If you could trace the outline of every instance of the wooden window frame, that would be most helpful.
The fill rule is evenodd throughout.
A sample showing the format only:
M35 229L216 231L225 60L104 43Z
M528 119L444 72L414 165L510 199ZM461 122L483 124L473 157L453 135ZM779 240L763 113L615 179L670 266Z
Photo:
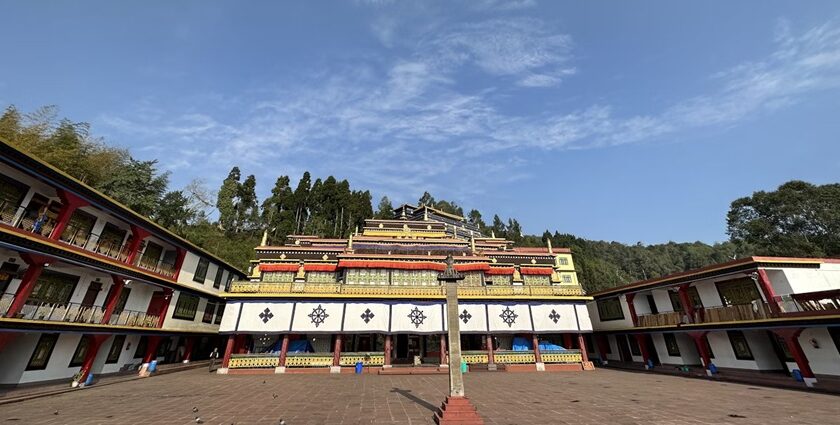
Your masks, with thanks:
M734 356L737 360L741 360L754 361L755 358L745 334L739 330L727 330L727 336L732 347ZM745 345L749 355L739 355L735 339L740 339L738 338L743 338L744 345Z
M216 311L214 318L213 323L217 325L220 324L225 310L225 305L227 304L223 302L219 302L217 306Z
M206 277L209 267L209 260L205 258L200 257L195 270L193 277L193 281L198 283L205 284Z
M220 288L223 277L224 269L218 265L217 270L214 278L213 287L213 288L218 289Z
M44 333L39 338L27 364L25 371L40 370L45 370L47 367L51 358L52 353L59 338L60 334L58 333ZM37 365L33 366L33 362L41 344L45 342L50 344L47 350L43 365Z
M91 347L91 337L87 334L83 334L72 356L68 367L78 367L82 365L87 354Z
M596 305L600 321L603 322L621 320L625 319L623 308L620 297L616 296L599 300L596 300ZM614 315L608 316L603 313L605 313L606 305L613 302L617 303L620 315Z
M211 324L215 315L215 312L217 308L217 303L212 301L208 300L205 306L202 319L203 323Z
M173 319L194 321L201 298L195 295L190 294L180 291L172 317ZM189 305L194 303L194 305Z
M675 334L671 333L663 333L663 338L666 348L668 355L672 357L681 357L681 354L678 342Z
M118 363L122 351L125 344L126 335L114 335L111 346L107 355L105 363L108 364L113 364Z

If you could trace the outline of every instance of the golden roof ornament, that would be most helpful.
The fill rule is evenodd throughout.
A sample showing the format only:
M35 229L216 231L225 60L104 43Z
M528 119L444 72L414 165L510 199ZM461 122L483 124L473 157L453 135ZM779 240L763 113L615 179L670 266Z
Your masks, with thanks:
M549 254L553 254L553 250L552 245L550 237L549 239L547 239L548 250Z
M264 230L261 241L260 246L266 246L267 244L268 232L267 228L266 230Z

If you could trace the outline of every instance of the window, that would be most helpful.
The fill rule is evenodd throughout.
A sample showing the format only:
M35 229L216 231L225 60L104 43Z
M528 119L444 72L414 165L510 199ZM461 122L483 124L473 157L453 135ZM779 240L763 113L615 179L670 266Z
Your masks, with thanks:
M742 331L726 331L734 352L736 359L741 360L755 360L746 338Z
M305 277L305 281L308 283L336 283L337 281L335 272L306 272Z
M645 298L649 306L649 307L651 314L657 314L659 313L653 296L651 295L645 295Z
M695 309L704 307L700 298L699 293L696 287L690 286L687 291L689 298L693 304ZM684 312L679 292L673 291L668 291L669 296L673 307L673 311L678 312Z
M830 335L835 345L836 349L840 352L840 328L834 327L831 327L827 328Z
M529 275L525 274L527 275L522 275L524 285L539 286L545 286L550 285L550 276L544 275Z
M228 275L225 286L225 291L229 291L231 283L234 277L234 275L233 274L229 272Z
M14 279L20 266L19 264L4 262L0 268L0 294L5 293L12 279Z
M569 263L568 258L560 257L559 260L559 264L562 265L568 265Z
M147 349L148 339L146 336L141 336L140 340L138 342L133 358L143 358L145 355Z
M620 320L624 319L624 315L620 299L616 297L598 300L596 302L599 315L599 319L603 321Z
M209 266L209 261L204 258L200 258L197 265L193 278L193 281L204 284L204 283Z
M671 333L665 333L663 335L667 351L669 356L676 357L680 357L680 353L679 346L676 339L675 335Z
M82 336L73 355L69 364L69 367L74 367L81 366L88 352L90 345L91 339L89 335L82 335Z
M637 338L633 337L628 337L629 346L631 354L634 356L641 356L641 353L639 344Z
M112 314L120 314L124 311L126 303L131 291L131 288L123 288L114 310Z
M71 297L79 280L79 277L57 272L44 270L38 279L32 292L29 299L34 302L59 303L68 303Z
M126 337L125 335L115 335L106 359L106 363L109 364L118 363L119 359Z
M195 317L200 297L182 292L180 294L172 317L175 319L188 320L193 321Z
M722 303L725 306L749 304L756 300L762 300L754 281L750 278L741 278L720 282L716 282L715 284L719 293Z
M222 319L225 308L225 304L223 303L219 303L218 306L215 317L214 324L220 324Z
M603 339L599 339L599 348L602 341L604 344L604 350L606 354L612 354L611 345L609 340L609 336L604 336ZM601 360L605 360L607 359L603 359Z
M26 368L26 370L41 370L46 369L50 357L59 336L56 332L51 334L42 334L37 343L32 355Z
M458 285L465 286L484 286L484 280L482 272L463 272L464 278Z
M706 348L710 358L713 359L715 358L714 353L712 349L707 335L703 337L703 342L706 346Z
M294 272L263 272L261 279L263 282L274 283L286 283L293 282L295 274Z
M213 287L217 289L220 288L223 276L224 271L221 267L217 267L217 268L214 280Z
M437 280L438 272L429 270L391 270L390 275L390 285L420 286L434 286L439 285L439 281ZM358 270L361 276L365 276L365 271L367 271L367 284L378 285L388 285L388 270L382 269L378 270L374 269L365 270L365 269ZM358 283L366 284L364 279Z
M568 274L563 274L562 277L563 283L573 283L573 280L572 275Z
M512 283L512 275L490 275L489 277L488 284L500 286L506 286L504 285L510 286Z
M779 354L783 357L785 362L795 362L789 347L784 338L773 332L769 331L768 332L774 341Z
M203 323L211 323L213 319L215 313L216 307L216 303L208 300L204 312L202 320Z

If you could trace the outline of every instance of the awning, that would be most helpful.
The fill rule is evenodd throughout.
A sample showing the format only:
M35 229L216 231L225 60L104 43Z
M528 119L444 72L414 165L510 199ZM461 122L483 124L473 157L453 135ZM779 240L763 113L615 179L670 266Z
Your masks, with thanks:
M513 275L514 273L514 268L512 267L492 267L485 271L486 276L487 275Z
M299 268L299 264L295 263L294 264L286 263L270 263L266 264L259 264L259 271L264 272L297 272Z
M312 264L304 263L304 271L309 272L335 272L338 264L322 264L316 263Z
M441 271L445 270L445 265L441 263L429 262L388 261L374 260L340 260L338 266L341 268L360 268L383 269L423 270L428 270Z
M553 269L549 267L520 267L520 273L524 275L550 275L553 273Z
M468 263L464 264L455 264L454 266L455 270L459 272L478 271L485 271L490 270L489 264L485 263Z

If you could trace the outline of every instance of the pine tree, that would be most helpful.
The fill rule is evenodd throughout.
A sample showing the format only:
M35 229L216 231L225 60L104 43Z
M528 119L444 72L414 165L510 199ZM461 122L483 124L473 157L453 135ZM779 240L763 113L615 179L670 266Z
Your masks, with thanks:
M239 186L237 195L238 201L236 208L236 221L234 226L237 231L250 230L256 229L259 225L259 210L257 197L255 191L256 183L254 175L249 175L246 179L244 183Z
M234 166L231 170L227 178L225 178L220 188L218 193L216 206L219 212L219 227L226 231L233 231L237 217L237 213L238 195L240 191L240 171L238 167Z
M378 209L375 215L375 218L380 219L394 219L394 210L391 202L387 196L383 196L379 202Z

